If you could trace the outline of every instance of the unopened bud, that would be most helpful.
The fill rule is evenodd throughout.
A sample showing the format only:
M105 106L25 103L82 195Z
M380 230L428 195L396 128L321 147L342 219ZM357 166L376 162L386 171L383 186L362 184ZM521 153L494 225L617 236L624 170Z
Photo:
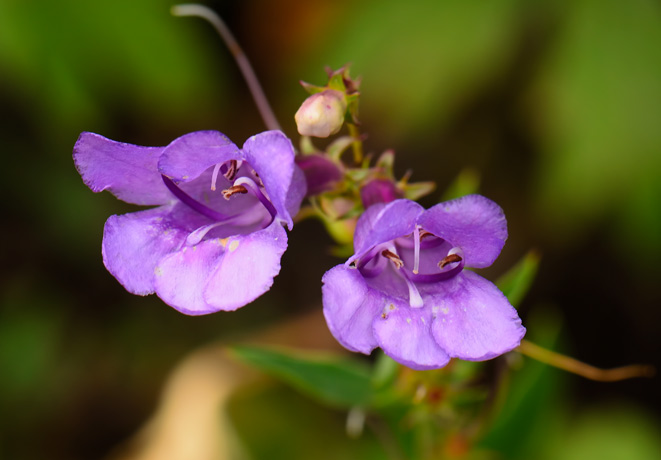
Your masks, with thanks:
M319 154L313 154L309 155L297 155L295 160L297 165L301 168L305 175L307 184L307 196L314 196L332 189L338 181L342 179L342 172L337 164L326 157Z
M319 93L313 94L305 100L295 115L298 131L301 135L325 138L338 132L341 128L343 124L347 106L343 92L335 90L328 89Z
M404 196L403 194L392 181L385 179L375 179L370 181L360 189L360 194L363 205L366 209L370 206L379 203L388 203Z

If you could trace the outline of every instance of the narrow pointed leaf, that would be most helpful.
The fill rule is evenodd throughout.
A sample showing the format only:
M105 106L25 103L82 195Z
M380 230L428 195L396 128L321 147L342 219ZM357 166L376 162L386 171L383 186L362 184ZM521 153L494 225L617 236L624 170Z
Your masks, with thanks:
M371 372L369 366L358 361L346 359L338 356L324 353L301 352L282 348L277 349L270 349L251 346L236 346L231 348L232 354L241 361L254 367L287 383L303 393L331 406L346 408L357 406L366 406L370 400L371 392Z

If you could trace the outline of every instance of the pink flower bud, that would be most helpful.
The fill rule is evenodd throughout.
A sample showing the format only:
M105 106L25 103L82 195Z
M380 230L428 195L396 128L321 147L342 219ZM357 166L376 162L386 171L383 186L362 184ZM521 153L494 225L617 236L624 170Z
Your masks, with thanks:
M344 95L341 91L328 89L318 93L314 94L306 99L295 115L298 131L301 135L325 138L338 132L342 127L347 106Z
M385 179L375 179L370 181L360 189L360 194L363 205L366 209L371 206L378 203L388 203L404 196L401 190L399 190L393 181Z
M338 165L325 156L318 154L313 154L309 155L297 155L295 161L297 165L301 168L305 176L307 184L307 196L313 196L332 189L338 181L342 179L343 174Z

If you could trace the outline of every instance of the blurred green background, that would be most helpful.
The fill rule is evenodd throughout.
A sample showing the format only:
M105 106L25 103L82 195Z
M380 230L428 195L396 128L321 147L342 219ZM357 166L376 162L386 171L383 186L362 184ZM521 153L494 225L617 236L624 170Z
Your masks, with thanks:
M323 67L353 63L352 74L362 76L361 118L368 152L395 148L397 174L413 169L413 180L436 180L440 189L422 202L428 206L437 202L445 187L467 166L481 176L481 193L497 201L508 215L510 238L500 259L485 274L493 279L533 247L542 253L541 271L520 312L533 340L555 330L555 348L603 368L638 362L660 364L661 156L661 6L653 0L500 1L267 0L205 2L225 18L250 57L286 133L297 140L293 114L306 96L297 80L324 83ZM239 312L186 318L153 297L130 296L103 268L100 251L103 223L110 214L135 210L108 194L93 195L81 181L70 155L80 131L92 131L116 140L144 145L163 145L191 130L220 129L238 144L264 128L244 83L226 49L209 25L198 19L171 17L171 0L0 0L0 151L2 155L2 271L0 295L0 459L104 459L140 428L154 410L169 372L191 351L217 340L231 344L282 320L320 311L320 277L338 261L327 253L331 243L315 221L297 225L272 292ZM512 397L484 448L502 458L660 459L658 378L607 384L586 381L526 364L512 386ZM343 414L313 407L305 398L271 388L309 421L267 441L275 444L255 448L255 458L296 458L314 439L332 439L337 452L352 451L342 432ZM357 445L358 458L381 458L368 439Z

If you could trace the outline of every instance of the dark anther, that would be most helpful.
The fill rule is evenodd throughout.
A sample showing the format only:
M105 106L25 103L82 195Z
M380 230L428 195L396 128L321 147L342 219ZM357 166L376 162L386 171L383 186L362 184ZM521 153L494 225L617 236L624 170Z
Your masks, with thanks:
M252 168L252 172L256 179L256 183L257 182L259 186L264 187L264 185L261 179L261 178L257 172L253 169Z
M421 241L424 237L434 236L434 234L425 230L420 230L419 235Z
M460 262L462 259L459 255L455 254L451 254L449 255L448 255L438 263L439 268L443 268L447 265L451 263Z
M392 262L398 270L404 266L403 262L399 256L387 249L381 252L382 257L383 256Z
M248 192L248 190L242 185L235 185L237 186L232 186L222 191L223 196L227 201L232 196L236 194L244 194Z
M237 160L230 160L229 163L227 171L224 173L224 177L228 179L229 181L233 181L236 174L238 170L237 166L238 164Z

